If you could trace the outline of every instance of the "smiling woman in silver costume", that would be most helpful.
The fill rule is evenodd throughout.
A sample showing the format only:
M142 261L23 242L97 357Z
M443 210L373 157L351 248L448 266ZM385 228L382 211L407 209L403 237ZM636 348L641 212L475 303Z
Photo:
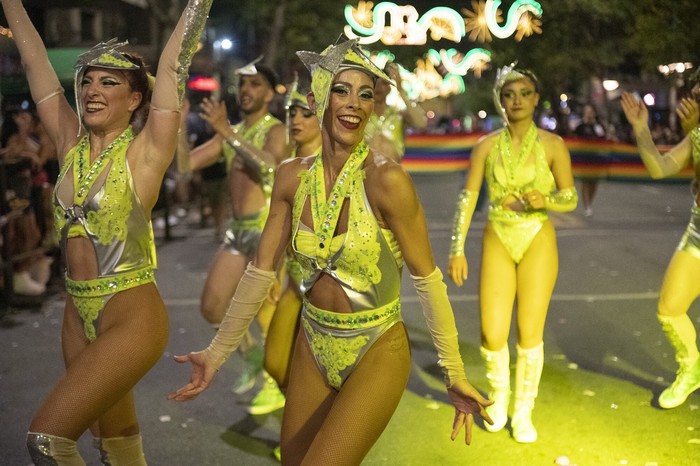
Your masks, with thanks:
M66 265L67 297L62 330L62 345L66 371L35 414L27 438L29 452L35 465L85 465L75 442L89 427L104 464L146 465L134 404L133 387L159 359L168 340L168 316L154 280L155 257L150 217L165 172L174 154L187 69L194 53L212 0L191 0L164 49L158 67L156 83L151 90L143 59L122 50L125 43L101 43L81 56L76 66L77 115L68 103L39 36L19 0L2 0L2 6L21 56L39 116L59 152L62 168L55 192L56 227L60 232Z
M402 396L410 371L410 349L399 298L403 263L411 273L445 377L448 394L455 407L452 435L453 440L464 425L469 444L474 414L488 417L483 407L490 404L465 378L454 319L440 271L435 265L430 246L424 214L410 177L398 164L369 150L364 138L365 125L373 110L375 80L389 78L362 53L353 40L329 48L321 54L300 51L300 56L313 74L308 106L316 112L322 128L322 149L319 155L291 159L280 167L275 181L269 215L255 259L250 263L215 339L206 350L176 357L176 361L193 363L190 382L169 396L175 400L193 399L209 385L218 368L238 344L273 283L276 267L290 243L301 268L301 289L303 297L301 324L293 355L281 434L282 464L359 465L390 420Z

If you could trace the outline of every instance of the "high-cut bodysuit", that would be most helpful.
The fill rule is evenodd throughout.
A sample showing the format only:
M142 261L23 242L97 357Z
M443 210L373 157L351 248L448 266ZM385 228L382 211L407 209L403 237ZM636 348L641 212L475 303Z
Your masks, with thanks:
M700 260L700 207L696 204L692 206L690 220L686 230L677 248L678 250L682 250L688 252ZM692 159L695 173L695 178L693 182L693 194L697 199L698 183L700 179L700 125L693 130L689 134L692 147L691 148Z
M510 133L505 127L499 135L485 162L485 174L489 189L490 206L488 218L495 232L515 263L519 263L535 237L548 217L546 208L521 212L504 208L503 204L510 196L520 199L527 192L537 190L546 196L555 190L556 184L546 159L543 145L539 139L536 127L533 122L522 143L519 155L511 153Z
M91 341L96 338L96 328L100 315L110 298L119 292L155 281L153 270L156 265L155 247L151 223L142 209L141 202L136 193L125 153L133 139L133 130L129 127L90 164L90 149L88 135L84 136L67 154L54 191L54 213L56 226L64 253L69 238L81 236L89 239L94 248L98 269L97 279L79 281L71 279L68 264L66 272L66 291L71 295L83 322L86 337Z
M254 254L258 246L261 234L269 213L269 207L274 177L274 167L263 167L260 174L260 182L266 198L266 205L259 211L240 218L232 218L224 237L223 246L232 254L250 257ZM239 123L233 127L235 132L241 132L244 139L260 150L265 144L267 134L272 127L282 122L268 113L249 128L245 127L243 122ZM235 149L228 144L223 144L223 153L227 163L227 168L229 172L236 153Z
M363 141L348 160L326 202L321 159L319 156L310 169L300 173L300 184L295 196L292 221L293 228L292 245L296 257L301 267L301 291L305 296L322 274L327 274L341 286L349 299L352 309L352 313L340 313L321 309L304 300L301 319L304 333L320 370L333 388L339 389L367 351L377 339L396 323L402 321L400 310L400 285L403 260L397 243L391 231L380 227L372 211L364 189L364 172L360 168L367 153L367 146ZM348 230L345 234L334 235L339 212L346 197L349 202ZM310 198L314 220L314 232L301 223L301 214L307 198Z

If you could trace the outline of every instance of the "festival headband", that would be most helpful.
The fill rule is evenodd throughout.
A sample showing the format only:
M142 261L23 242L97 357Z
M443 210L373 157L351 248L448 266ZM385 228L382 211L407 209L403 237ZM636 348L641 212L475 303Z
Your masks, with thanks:
M322 124L324 114L327 107L333 78L341 71L349 69L356 69L367 73L374 79L383 79L393 83L389 77L367 57L357 44L357 40L353 39L328 47L319 54L314 52L302 51L297 52L297 55L311 73L311 90L317 103L317 108L316 112L319 120L319 124Z
M82 125L82 111L79 99L80 82L87 68L91 67L95 67L119 70L126 70L130 71L142 68L128 58L119 50L128 45L128 41L117 42L117 38L113 38L108 41L99 43L87 51L79 55L76 63L74 66L75 71L74 86L75 98L79 120ZM152 81L149 76L149 86L152 86Z
M284 106L285 110L286 140L287 144L290 144L291 118L290 111L292 106L297 106L305 109L310 110L305 96L301 94L298 90L299 81L298 74L294 71L294 81L289 85L289 89L285 97L285 102Z
M263 54L251 62L235 70L234 74L241 76L253 76L259 74L263 75L273 89L274 90L279 80L275 72L269 67L259 62L263 59Z
M505 110L501 104L501 89L509 82L524 79L528 79L532 81L536 89L538 88L538 84L536 76L530 70L516 69L517 61L516 61L497 70L496 78L493 89L493 95L494 105L498 113L503 119L506 124L508 124L507 116Z

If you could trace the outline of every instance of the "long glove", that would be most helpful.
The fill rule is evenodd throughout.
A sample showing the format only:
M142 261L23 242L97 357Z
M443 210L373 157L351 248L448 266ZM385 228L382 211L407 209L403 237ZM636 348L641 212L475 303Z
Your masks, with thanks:
M453 222L450 251L450 257L464 256L464 250L467 233L475 210L479 195L478 191L469 191L463 188L458 197Z
M452 310L448 297L442 273L437 266L432 273L425 277L411 276L415 286L426 322L439 358L438 365L442 368L445 378L445 383L448 388L458 381L466 379L463 363L459 350L458 335Z
M205 25L206 20L213 0L189 0L174 30L164 48L159 61L157 77L159 85L155 87L151 103L155 109L166 111L178 111L182 105L184 97L189 67ZM167 80L168 85L161 84L163 80ZM176 95L177 100L172 99Z
M237 349L251 322L268 296L276 277L276 272L260 269L249 263L243 276L240 281L228 310L214 338L205 351L211 361L218 370L232 352Z
M578 201L578 195L575 187L570 187L549 194L545 196L547 209L558 212L568 212L572 211L576 208Z
M633 128L641 158L651 177L655 179L661 179L675 174L681 171L685 167L688 162L691 148L688 139L692 141L693 137L699 130L697 129L693 131L680 143L664 154L660 153L655 144L648 126L642 126Z

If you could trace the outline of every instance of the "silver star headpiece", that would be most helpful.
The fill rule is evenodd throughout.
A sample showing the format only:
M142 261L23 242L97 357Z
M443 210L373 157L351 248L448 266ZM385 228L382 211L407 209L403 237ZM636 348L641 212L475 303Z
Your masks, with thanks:
M496 78L493 89L493 96L495 108L506 124L508 123L507 117L505 110L501 104L501 91L505 84L511 81L517 80L525 78L532 79L532 78L516 69L517 60L508 65L504 66L497 70Z
M87 51L79 55L74 67L75 71L74 86L75 99L79 121L82 123L82 111L79 99L80 82L81 82L85 72L90 67L94 67L123 70L137 70L141 67L127 58L121 51L119 50L128 45L128 41L118 42L117 38L113 38L108 41L99 43Z
M311 89L317 103L317 108L316 112L319 120L319 124L322 124L324 114L327 107L332 82L335 75L346 69L357 69L368 74L374 79L383 79L394 83L380 68L373 63L357 44L357 40L353 39L328 47L320 54L307 51L298 51L297 55L311 73Z

